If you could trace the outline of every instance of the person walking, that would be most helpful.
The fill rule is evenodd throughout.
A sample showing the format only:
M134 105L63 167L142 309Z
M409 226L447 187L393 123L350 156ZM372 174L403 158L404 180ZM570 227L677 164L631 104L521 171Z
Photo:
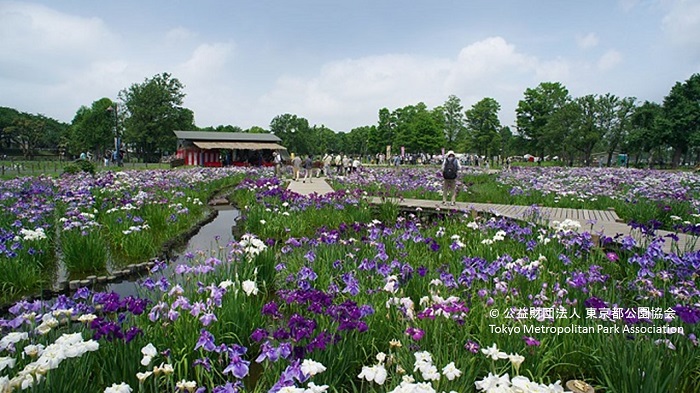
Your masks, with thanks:
M309 183L312 183L312 178L311 174L313 169L313 162L312 157L311 155L307 155L306 159L304 161L303 166L305 170L305 174L303 179L303 183L305 183L308 177Z
M275 176L280 178L281 174L281 167L282 161L279 152L275 151L274 153L273 151L273 160L275 171Z
M293 179L296 181L300 180L299 179L299 174L302 163L302 161L300 157L299 156L295 156L292 161L293 171Z
M451 198L451 205L455 205L456 201L456 181L458 173L460 170L460 165L458 160L457 160L453 151L448 151L447 155L442 165L443 185L443 197L442 203L447 205L448 194Z
M325 177L328 177L330 174L330 169L333 158L331 154L327 153L326 154L323 159L323 172Z

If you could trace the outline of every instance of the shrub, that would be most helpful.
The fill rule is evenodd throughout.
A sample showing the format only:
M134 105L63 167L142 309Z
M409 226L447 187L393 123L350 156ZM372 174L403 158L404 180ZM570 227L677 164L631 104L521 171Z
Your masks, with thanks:
M94 164L86 160L77 160L72 163L67 165L63 169L63 173L72 174L76 174L80 172L86 172L95 175L95 169Z

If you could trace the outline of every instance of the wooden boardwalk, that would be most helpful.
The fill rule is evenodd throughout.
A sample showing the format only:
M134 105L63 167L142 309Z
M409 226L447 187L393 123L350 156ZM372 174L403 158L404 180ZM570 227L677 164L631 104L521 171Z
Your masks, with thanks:
M458 202L453 206L443 205L440 201L419 199L393 199L390 201L403 208L414 209L420 208L425 211L437 211L454 210L466 212L483 212L515 219L531 221L543 225L554 226L567 219L579 221L582 231L613 237L618 234L633 236L639 243L643 242L642 234L634 230L621 220L613 210L596 210L514 205L480 203ZM658 236L676 235L680 239L676 242L667 237L663 247L665 251L677 253L700 250L700 243L696 237L665 231L657 231ZM321 195L334 191L323 178L314 178L313 183L291 182L287 188L304 195L315 193ZM371 197L370 202L374 204L382 204L384 200L378 197Z

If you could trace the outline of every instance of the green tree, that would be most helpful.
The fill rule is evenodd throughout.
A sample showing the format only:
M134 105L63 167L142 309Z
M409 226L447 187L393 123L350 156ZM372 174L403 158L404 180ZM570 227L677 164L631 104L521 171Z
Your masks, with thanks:
M544 136L546 132L546 128L553 114L559 109L565 105L570 99L568 90L558 82L543 82L535 89L527 88L524 94L524 99L520 100L516 112L516 120L518 132L533 151L542 158L551 146Z
M611 167L614 152L620 147L625 148L624 142L632 128L632 118L635 108L636 98L630 97L620 99L615 98L611 103L614 104L612 110L613 110L612 121L605 133L604 140L608 154L607 161L607 165Z
M323 125L318 126L314 125L311 130L310 142L311 144L310 153L314 155L320 155L330 151L335 151L339 148L342 148L338 133L337 133Z
M220 125L215 127L211 126L200 128L199 127L198 130L203 131L222 132L235 133L247 132L248 131L244 131L241 127L237 126L229 125Z
M593 151L596 145L600 143L610 122L609 100L605 97L599 97L595 95L588 95L576 98L574 101L579 107L580 115L576 128L568 139L573 147L581 152L583 160L586 165L590 165Z
M6 129L12 140L21 150L24 157L31 160L36 155L36 150L39 146L40 142L46 131L47 124L45 116L32 116L26 114L15 119L12 126Z
M552 114L543 134L543 138L551 143L550 151L553 155L558 156L572 167L574 163L576 150L574 145L578 130L581 116L581 107L577 102L569 101Z
M509 126L502 126L499 131L500 149L501 153L504 158L513 155L514 150L512 146L514 139L512 133Z
M444 134L443 130L444 126L442 119L442 111L438 110L429 111L424 103L421 102L416 105L410 105L403 108L399 108L394 111L389 118L395 121L395 130L393 134L392 146L393 152L399 152L400 147L405 147L407 153L433 153L439 151L444 145Z
M346 135L348 145L346 150L348 154L359 155L363 157L367 155L369 151L369 145L368 140L369 136L373 131L377 127L373 126L364 126L360 127L354 128Z
M371 137L370 144L372 150L381 153L386 151L386 147L393 144L396 131L397 120L395 114L391 112L386 108L379 109L378 118L379 118L376 131L369 136ZM397 146L392 146L392 154L395 154L399 151Z
M261 127L257 126L252 126L252 127L245 131L245 132L252 133L269 133L269 131Z
M82 152L91 152L97 157L101 157L106 150L114 147L115 128L118 124L114 110L115 104L108 98L103 98L92 103L91 107L81 106L76 113L69 128L68 137L69 152L76 155Z
M673 149L673 154L671 163L673 167L677 167L684 154L688 151L691 141L700 141L700 74L694 74L688 80L683 83L677 82L672 88L669 94L664 99L662 110L662 115L659 120L663 134L662 140Z
M476 153L488 157L492 155L501 154L500 149L500 136L499 132L502 128L498 116L500 109L500 105L494 98L485 98L474 104L471 109L466 111L466 128L468 137L469 145Z
M18 111L14 109L5 107L0 107L0 148L5 149L9 149L12 145L12 129L15 125L15 121L20 118L22 114Z
M649 153L653 147L658 146L662 143L662 137L661 133L657 131L658 119L661 117L662 109L660 105L653 102L646 101L634 109L631 119L631 126L630 131L624 142L625 150L630 154L635 155L635 165L639 164L639 160L641 155Z
M173 78L169 73L162 73L144 81L140 84L134 84L127 89L120 91L119 96L126 108L124 123L124 143L136 150L139 157L146 161L154 162L159 160L161 155L174 151L176 146L176 138L173 131L195 129L193 112L182 106L185 95L183 91L184 86L177 78Z
M270 127L271 132L281 139L282 145L286 147L289 152L299 155L314 154L312 142L312 131L307 120L291 114L277 115L271 122Z
M465 123L465 119L462 105L460 99L454 95L450 95L442 107L442 111L444 115L444 129L447 146L446 147L450 149L455 149L460 140L464 140Z

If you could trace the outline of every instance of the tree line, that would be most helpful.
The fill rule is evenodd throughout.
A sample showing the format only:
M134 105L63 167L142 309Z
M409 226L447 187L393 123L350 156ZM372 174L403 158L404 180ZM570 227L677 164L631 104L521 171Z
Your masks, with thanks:
M564 85L558 82L545 82L526 90L516 109L516 122L513 126L500 124L499 115L501 104L488 96L465 109L458 97L451 95L439 107L429 108L422 102L396 109L380 108L376 124L356 127L347 132L337 132L323 125L311 125L307 119L293 114L281 114L272 119L268 129L257 126L245 130L233 125L196 127L194 111L183 107L184 85L169 73L161 73L120 91L116 102L104 97L79 109L69 125L44 116L22 113L14 109L0 107L0 150L19 149L25 157L31 159L39 149L56 149L71 157L87 151L99 155L115 146L115 135L134 154L149 163L174 152L176 144L175 130L199 130L232 132L274 133L291 153L316 155L331 152L365 156L385 152L390 145L393 152L438 154L444 149L491 157L530 154L538 157L557 156L570 163L590 164L594 156L603 156L608 165L613 163L616 153L627 153L633 163L648 162L668 163L675 165L700 162L700 74L695 74L685 81L676 83L661 103L640 102L634 97L619 97L609 93L572 97Z

